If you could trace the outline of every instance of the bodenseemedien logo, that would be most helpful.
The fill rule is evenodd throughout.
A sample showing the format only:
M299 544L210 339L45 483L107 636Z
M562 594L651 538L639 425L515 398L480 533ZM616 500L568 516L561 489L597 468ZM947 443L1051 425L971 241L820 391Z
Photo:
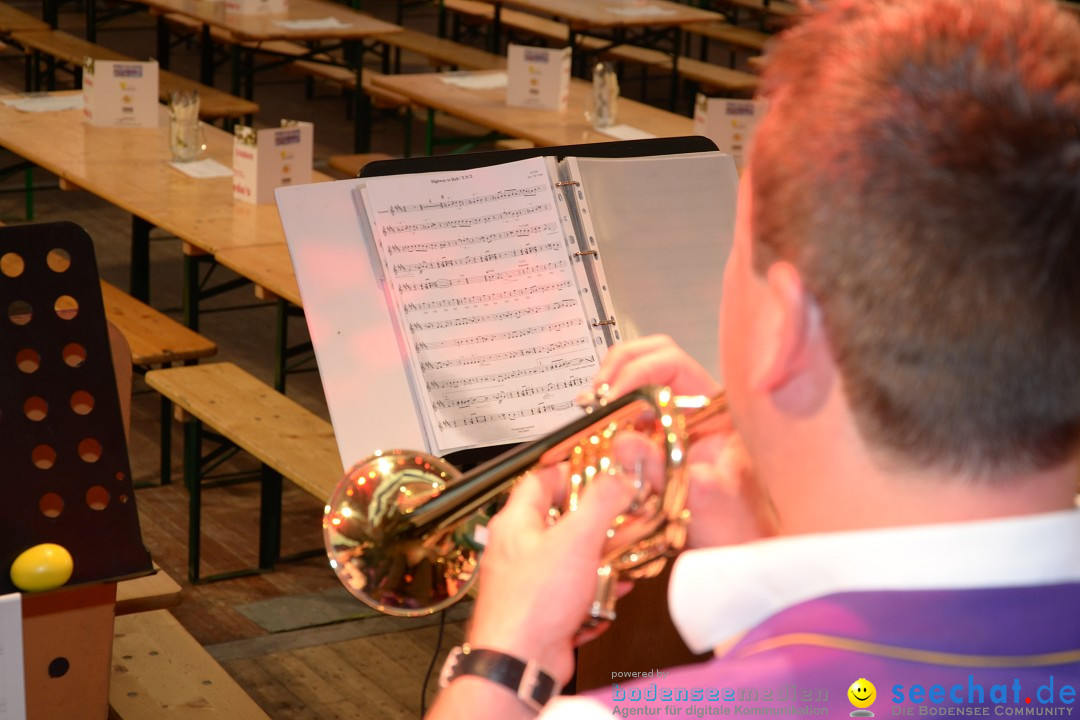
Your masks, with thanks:
M876 700L876 688L871 682L864 678L858 678L849 688L847 693L849 701L856 709L850 713L850 717L874 717L874 713L869 709Z

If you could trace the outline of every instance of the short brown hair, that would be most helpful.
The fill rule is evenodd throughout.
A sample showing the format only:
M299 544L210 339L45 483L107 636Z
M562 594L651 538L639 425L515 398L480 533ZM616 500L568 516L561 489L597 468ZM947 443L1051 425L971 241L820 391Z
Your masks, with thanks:
M756 140L753 158L755 265L760 269L777 256L794 262L823 311L826 331L861 433L874 445L906 461L987 476L1052 467L1077 450L1080 427L1080 24L1049 2L1018 0L834 0L788 33L771 56L763 88L772 105Z

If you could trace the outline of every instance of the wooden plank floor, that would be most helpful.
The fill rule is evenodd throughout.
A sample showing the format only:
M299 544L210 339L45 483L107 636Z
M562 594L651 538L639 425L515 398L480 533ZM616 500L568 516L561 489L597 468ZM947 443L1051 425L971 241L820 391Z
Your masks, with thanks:
M279 565L276 572L191 587L186 583L187 495L180 482L180 428L174 428L173 485L142 487L136 491L144 542L159 565L184 586L181 604L171 611L272 718L283 720L401 720L420 716L421 687L436 647L437 626L382 617L271 634L237 610L248 603L319 593L341 586L323 557ZM272 380L274 306L268 305L223 311L227 308L257 303L249 287L207 301L200 331L220 344L218 359L235 362L267 382ZM126 289L131 217L82 191L39 190L35 193L36 221L70 220L81 224L94 240L100 276ZM253 565L256 558L258 487L253 484L214 489L204 493L203 572L210 573ZM328 155L351 152L351 122L344 116L345 102L336 92L320 89L314 100L305 100L303 80L282 74L260 79L255 94L263 109L258 122L269 126L282 117L298 117L298 106L316 121L316 165L324 168ZM135 484L158 482L159 408L156 396L136 377L130 450ZM284 554L321 547L321 501L286 483L282 534ZM179 318L181 267L180 242L154 230L152 246L151 303ZM98 41L138 57L153 55L153 22L144 13L101 28ZM317 373L290 376L288 394L315 412L327 417ZM0 184L0 221L13 225L23 221L22 173ZM0 86L7 91L22 90L23 57L10 48L0 53ZM374 141L378 150L400 155L402 125L391 118L376 121ZM176 48L173 54L173 69L194 74L197 48ZM63 5L61 28L82 35L82 16L75 5ZM463 637L461 622L448 623L438 660ZM307 339L303 320L291 321L291 340ZM364 6L386 18L393 8L390 1ZM33 176L37 184L56 189L56 180L39 170ZM233 462L232 470L255 466L249 459ZM40 14L40 3L27 2L25 11ZM11 154L0 152L0 167L11 163ZM427 698L434 698L434 677ZM230 275L217 271L215 281Z

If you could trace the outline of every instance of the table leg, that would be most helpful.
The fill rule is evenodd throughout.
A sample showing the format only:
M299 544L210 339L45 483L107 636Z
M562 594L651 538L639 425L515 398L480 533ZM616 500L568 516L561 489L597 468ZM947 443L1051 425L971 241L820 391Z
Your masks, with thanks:
M214 84L214 52L213 41L209 24L204 24L201 29L200 50L200 83L212 87Z
M354 130L354 152L361 153L366 153L370 151L371 136L371 105L370 98L363 88L363 63L364 47L361 41L352 41L345 43L344 48L346 61L355 73L355 86L353 94Z
M158 62L161 69L168 69L170 62L170 53L171 49L170 38L170 30L164 14L158 14L156 24L156 33L157 55Z
M670 105L669 110L675 113L679 94L679 82L678 63L682 39L682 32L680 27L676 26L673 31L674 32L672 62L671 85Z
M500 54L501 38L501 15L502 3L497 1L494 5L494 10L492 22L489 28L488 47L489 52Z
M85 0L86 31L85 33L87 41L92 43L96 42L96 0Z
M131 296L149 305L150 239L150 231L153 226L145 220L133 214L132 219L132 229L130 263L129 288Z

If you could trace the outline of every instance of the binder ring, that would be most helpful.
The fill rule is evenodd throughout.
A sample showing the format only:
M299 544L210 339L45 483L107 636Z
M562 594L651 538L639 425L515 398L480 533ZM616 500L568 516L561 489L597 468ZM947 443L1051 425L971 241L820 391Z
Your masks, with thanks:
M565 181L559 181L555 182L555 187L562 187L572 185L576 186L580 186L580 182L575 180L569 180Z
M592 324L593 327L608 326L612 326L616 324L615 318L610 318L612 319L601 321L594 321Z

